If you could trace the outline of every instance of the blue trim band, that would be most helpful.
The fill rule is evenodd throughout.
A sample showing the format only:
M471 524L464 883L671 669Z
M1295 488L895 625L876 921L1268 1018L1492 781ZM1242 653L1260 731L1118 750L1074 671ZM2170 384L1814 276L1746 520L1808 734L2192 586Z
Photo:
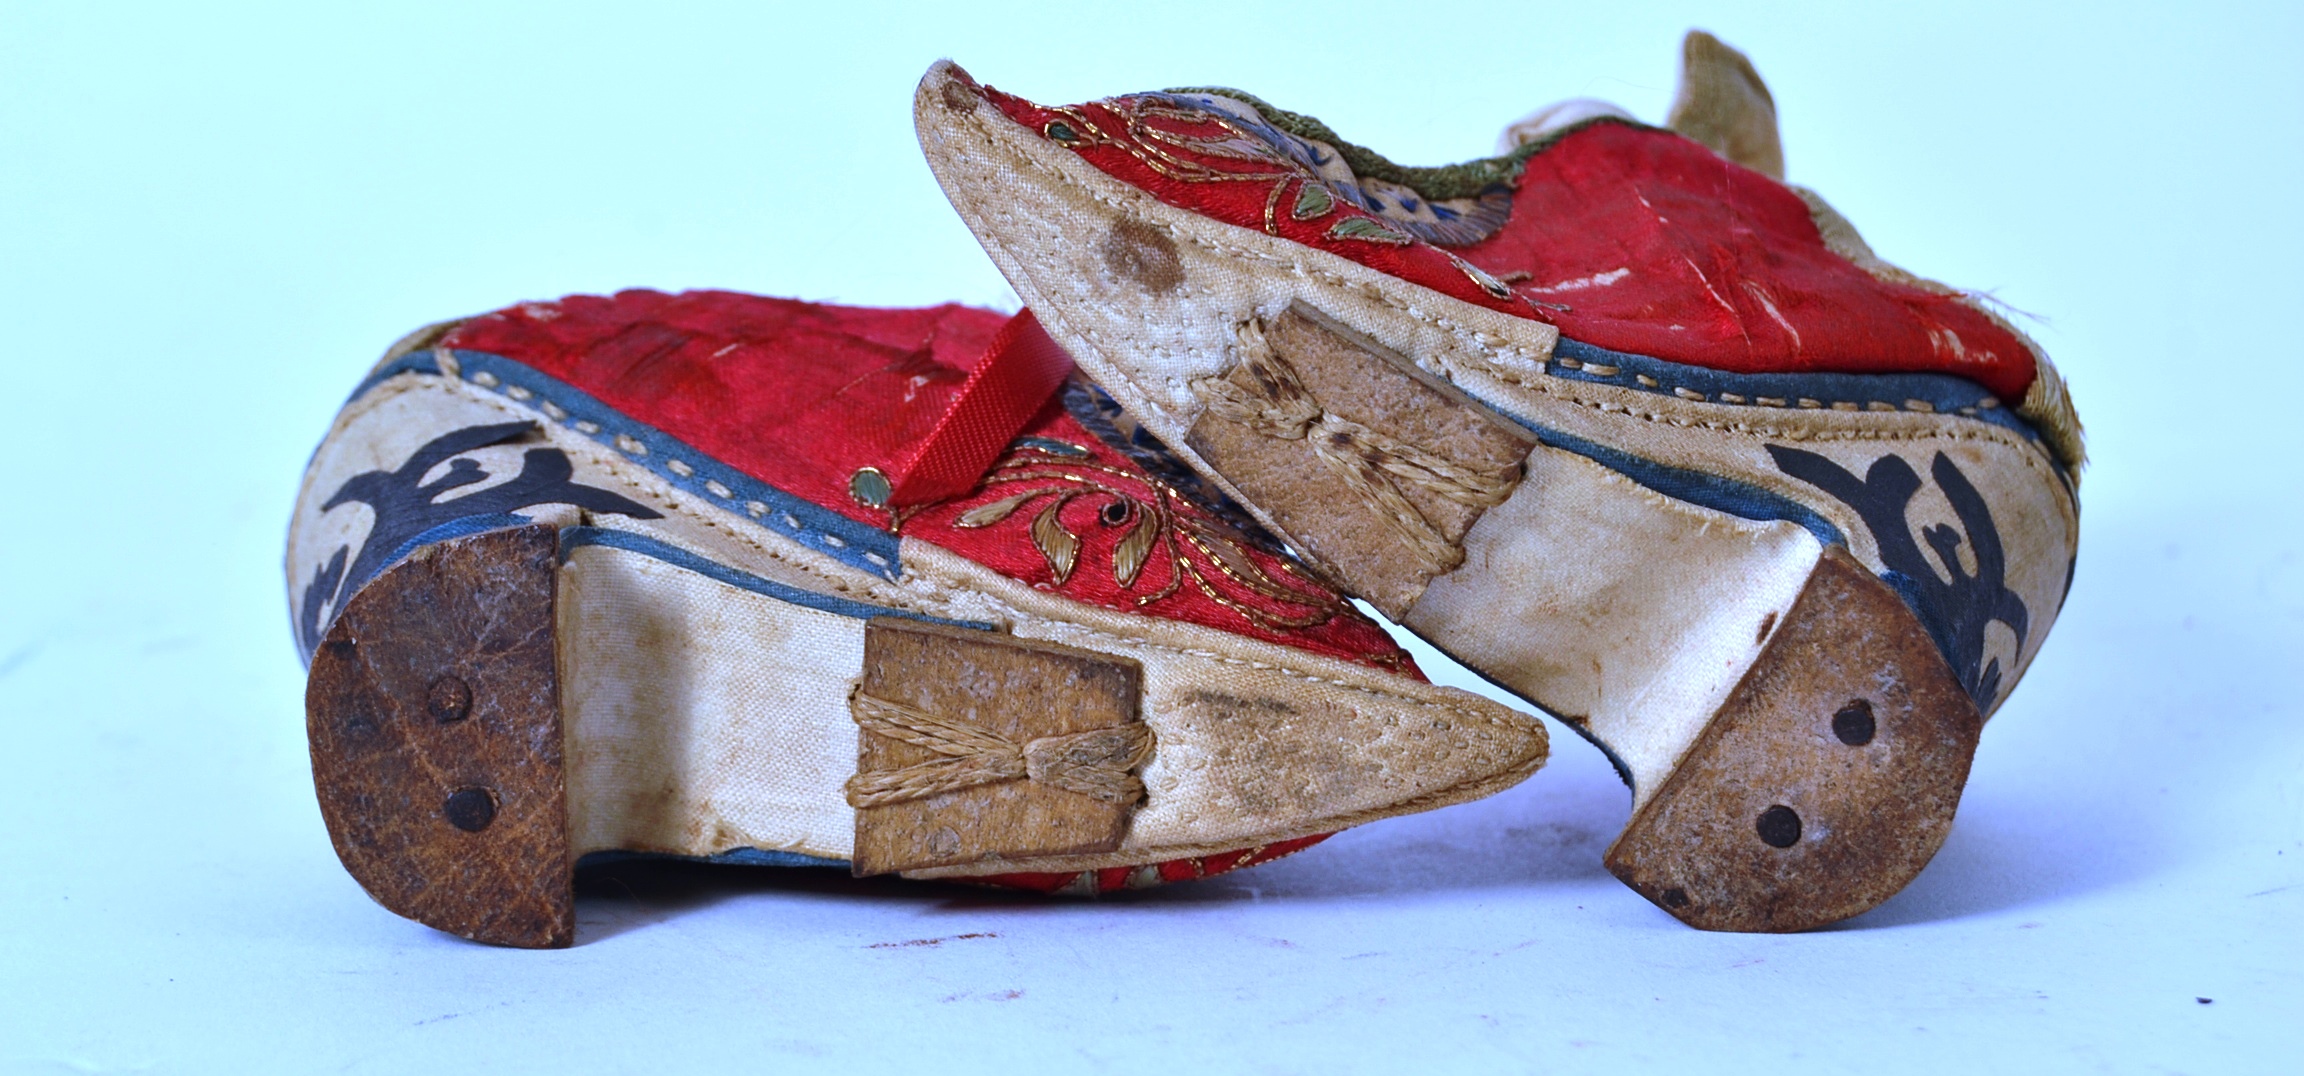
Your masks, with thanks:
M993 631L994 624L952 620L820 594L759 577L722 564L661 540L628 531L590 526L572 526L561 529L559 559L564 565L576 549L594 545L643 555L728 585L792 604L854 618L896 617L952 626Z
M1533 432L1544 445L1583 456L1663 495L1742 518L1762 522L1789 521L1804 527L1825 545L1847 545L1844 532L1824 516L1796 500L1748 483L1698 471L1673 467L1536 424L1497 409L1496 413Z
M624 862L647 860L665 860L714 864L769 867L804 867L850 869L849 861L812 856L800 853L745 847L707 856L696 856L616 850L595 851L580 857L575 866L582 868Z
M415 535L393 550L380 565L379 570L399 563L416 550L425 546L454 538L500 529L525 525L533 521L528 517L510 513L492 513L461 517L441 524ZM356 591L370 580L365 578L350 582L346 592Z
M654 473L672 485L776 533L860 569L894 581L901 573L898 538L890 532L856 521L750 477L666 433L632 419L577 388L516 361L488 353L454 350L461 381L494 391L531 410L544 411L545 419L581 434ZM411 353L376 370L355 389L347 403L356 400L386 380L407 373L447 377L430 350ZM558 416L543 408L544 403L559 411Z
M1764 398L1783 401L1783 406L1793 410L1803 398L1825 405L1848 402L1868 411L1876 403L1897 411L1911 411L1908 402L1921 401L1934 413L1971 419L2006 428L2036 441L2039 435L2032 425L1976 383L1957 376L1940 374L1732 373L1606 349L1562 337L1557 343L1546 372L1558 378L1604 384L1661 395L1678 395L1681 389L1699 394L1708 402L1737 404L1739 399L1750 404Z
M378 386L394 377L407 373L416 373L440 377L441 373L432 351L420 350L403 356L391 362L378 366L351 391L342 406L348 407Z

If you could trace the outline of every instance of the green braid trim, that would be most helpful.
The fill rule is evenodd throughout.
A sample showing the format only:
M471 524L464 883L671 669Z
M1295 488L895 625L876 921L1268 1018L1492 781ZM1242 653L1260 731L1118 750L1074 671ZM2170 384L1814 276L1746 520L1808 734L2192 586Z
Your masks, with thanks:
M1409 187L1427 200L1442 201L1476 196L1493 185L1515 185L1528 159L1572 133L1597 123L1618 123L1638 127L1648 126L1611 116L1599 116L1554 131L1541 139L1520 145L1507 154L1444 166L1426 167L1400 165L1374 151L1343 139L1319 119L1279 108L1247 92L1225 87L1180 87L1165 92L1180 94L1205 94L1235 99L1259 111L1271 125L1293 136L1334 146L1356 176L1373 178Z

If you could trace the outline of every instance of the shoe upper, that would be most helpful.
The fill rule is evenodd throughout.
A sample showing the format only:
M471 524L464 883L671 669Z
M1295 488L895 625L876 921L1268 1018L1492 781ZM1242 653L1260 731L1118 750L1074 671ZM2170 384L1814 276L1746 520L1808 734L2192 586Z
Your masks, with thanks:
M984 86L981 94L1012 120L1168 205L1314 247L1480 307L1557 326L1565 341L1736 374L1942 374L1970 380L2038 422L2067 467L2081 460L2078 427L2054 372L2028 340L1970 297L1881 263L1821 198L1730 160L1697 141L1605 108L1583 108L1570 122L1543 130L1505 155L1440 168L1407 168L1339 138L1323 124L1229 89L1137 93L1071 106L1045 106Z
M1443 168L1403 168L1339 138L1322 124L1230 90L1171 90L1050 108L984 86L950 63L933 66L914 96L921 145L953 204L1044 325L1146 425L1359 594L1462 660L1484 644L1491 679L1510 661L1568 671L1519 693L1564 714L1630 706L1624 686L1605 692L1571 673L1603 633L1497 634L1501 602L1545 623L1617 609L1673 609L1701 583L1670 589L1642 574L1577 569L1655 598L1611 603L1481 581L1512 575L1470 547L1508 534L1531 576L1573 563L1597 537L1622 544L1644 505L1724 526L1791 524L1821 547L1846 547L1907 600L1985 714L1998 706L2037 650L2068 589L2076 556L2082 436L2059 377L2027 340L1969 297L1882 262L1819 196L1781 183L1772 103L1740 55L1697 34L1672 131L1642 125L1609 106L1573 101L1512 125L1505 155ZM1532 508L1555 483L1522 482L1523 509L1484 512L1466 526L1461 563L1444 547L1384 577L1350 578L1334 559L1379 547L1340 523L1317 535L1296 487L1249 490L1204 452L1229 389L1260 380L1276 319L1331 325L1328 335L1534 436L1544 449L1525 464L1599 473L1667 500L1626 497L1592 535L1570 538L1562 521L1606 498ZM1361 426L1400 425L1395 435L1420 444L1388 397L1341 380L1314 395ZM1462 612L1435 627L1413 611L1451 602ZM1662 662L1691 636L1674 627L1669 645L1635 651ZM1473 599L1431 595L1442 576L1457 577ZM1380 498L1355 493L1379 519L1406 518ZM1535 535L1555 533L1576 548L1553 555Z
M972 493L893 512L858 499L850 485L859 469L886 466L931 433L1007 318L996 312L953 304L915 310L842 307L714 291L673 294L636 290L520 305L467 320L440 339L437 347L500 356L551 376L759 481L851 520L936 544L1030 585L1097 606L1188 622L1414 676L1413 661L1378 627L1290 559L1180 466L1162 467L1156 443L1122 434L1092 388L1074 381L1043 403Z

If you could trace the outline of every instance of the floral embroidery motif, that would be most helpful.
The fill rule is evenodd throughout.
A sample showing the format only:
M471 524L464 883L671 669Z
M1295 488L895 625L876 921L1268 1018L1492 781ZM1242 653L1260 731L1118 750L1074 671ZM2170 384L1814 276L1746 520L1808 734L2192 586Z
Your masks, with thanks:
M1333 239L1347 239L1395 245L1406 245L1414 241L1411 237L1398 231L1371 217L1350 217L1339 221L1328 230L1328 236Z
M1285 561L1270 569L1259 563L1249 544L1197 510L1181 492L1152 477L1094 461L1085 449L1040 438L1022 440L987 474L980 492L998 495L961 513L952 524L965 529L991 528L1034 508L1026 532L1060 587L1078 573L1086 543L1061 517L1065 508L1076 501L1100 502L1095 518L1099 526L1120 531L1110 551L1109 576L1137 609L1167 599L1188 587L1267 630L1303 629L1330 621L1344 609L1340 598L1299 577Z
M1501 184L1472 197L1433 201L1406 185L1356 175L1334 146L1281 131L1246 103L1210 94L1154 93L1107 99L1084 106L1061 106L1048 109L1065 117L1043 125L1044 136L1074 150L1106 145L1126 152L1160 175L1181 182L1270 182L1263 215L1266 232L1278 235L1278 206L1291 186L1297 190L1288 214L1296 221L1317 220L1341 204L1365 214L1339 222L1331 237L1405 243L1419 239L1438 246L1466 246L1490 237L1510 215L1511 191Z

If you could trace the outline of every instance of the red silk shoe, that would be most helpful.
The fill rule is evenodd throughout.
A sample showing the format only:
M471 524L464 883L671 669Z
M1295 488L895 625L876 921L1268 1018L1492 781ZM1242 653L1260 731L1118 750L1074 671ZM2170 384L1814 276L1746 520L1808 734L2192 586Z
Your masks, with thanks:
M1671 129L1647 126L1608 106L1576 101L1516 124L1505 155L1443 168L1403 168L1306 118L1232 90L1176 90L1052 108L988 88L948 63L931 69L914 99L922 147L954 205L1049 332L1129 414L1331 580L1601 744L1634 790L1634 817L1607 857L1617 876L1673 914L1705 929L1800 930L1859 913L1898 891L1934 855L1951 823L1983 718L2003 701L2043 642L2067 589L2076 545L2080 430L2054 370L2029 342L1969 296L1887 265L1814 193L1785 185L1769 94L1740 54L1694 33Z
M573 940L572 867L586 854L636 852L758 863L809 864L1087 893L1216 874L1293 852L1342 827L1480 797L1524 779L1546 755L1541 723L1477 697L1428 684L1390 639L1117 414L1031 320L963 307L857 309L727 294L635 292L524 305L424 330L397 345L353 394L311 462L289 532L287 567L298 640L310 664L307 721L323 815L344 865L383 905L428 925L499 945L561 946Z

